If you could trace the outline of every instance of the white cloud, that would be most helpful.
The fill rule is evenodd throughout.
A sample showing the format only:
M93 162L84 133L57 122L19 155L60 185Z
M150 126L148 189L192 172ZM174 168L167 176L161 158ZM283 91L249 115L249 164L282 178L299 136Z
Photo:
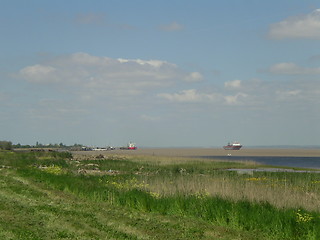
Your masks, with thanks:
M189 74L185 77L185 81L190 82L198 82L202 80L203 78L202 74L198 72L193 72Z
M118 58L117 60L121 63L136 63L142 65L148 65L153 67L158 68L165 65L168 65L174 68L177 67L175 64L172 64L165 61L157 60L150 60L132 59L128 59Z
M46 66L38 64L31 66L29 66L24 68L19 71L20 76L22 76L27 80L31 82L42 82L51 81L56 82L60 80L55 78L51 78L55 73L55 68L50 66Z
M303 91L299 90L295 89L296 90L277 90L276 93L278 99L281 100L289 100L293 98L297 98L301 93Z
M118 93L122 91L126 94L137 93L147 89L156 88L167 87L179 81L199 81L203 76L199 73L195 72L187 73L178 68L176 65L165 61L157 60L125 59L123 58L115 59L104 57L93 56L86 53L77 53L56 58L44 64L38 64L26 67L20 70L17 76L27 81L34 83L63 83L65 86L69 84L86 87L90 92L90 89L103 90L107 90L113 93Z
M242 104L242 105L246 103L245 101L247 97L249 97L248 93L239 92L233 95L226 95L225 93L221 92L215 92L207 93L198 91L195 89L190 89L188 90L184 90L177 93L170 94L168 93L164 93L158 94L158 97L160 97L172 102L181 103L207 103L211 104L228 105L237 105Z
M224 86L212 88L208 85L204 86L199 84L200 89L190 86L193 81L199 81L203 78L200 72L186 72L182 70L175 64L160 60L130 59L121 58L117 59L94 56L84 53L76 53L69 55L58 57L46 62L26 67L20 70L16 75L22 79L31 83L32 87L42 83L43 92L51 94L48 98L57 99L62 96L61 101L50 107L51 102L46 102L34 108L40 112L34 111L34 115L51 116L46 110L55 109L54 114L58 116L68 116L68 111L74 115L86 114L85 110L98 112L103 111L110 114L114 111L131 110L135 109L142 120L151 121L158 119L145 113L147 109L159 108L168 108L173 103L186 105L191 104L198 110L216 106L221 107L252 107L260 109L275 105L279 102L283 104L292 104L315 101L319 102L320 83L314 80L311 84L304 76L304 81L291 80L290 84L284 81L264 81L260 79L244 80L237 79L225 82ZM269 71L275 74L320 74L319 68L304 68L292 63L281 63L270 67ZM176 91L172 92L173 87ZM71 110L74 106L75 111Z
M226 104L231 105L237 105L242 103L241 99L248 97L248 95L244 93L238 93L234 95L229 95L224 97Z
M320 74L320 67L316 68L312 68L302 67L299 66L294 63L289 63L283 62L285 63L279 63L274 65L269 68L269 72L273 73L274 74L294 75L307 75Z
M224 86L227 88L232 88L230 89L235 88L240 88L241 86L241 80L232 80L234 81L229 81L225 82Z
M178 93L168 94L170 93L164 93L158 94L158 97L160 97L168 100L174 102L179 102L184 103L182 102L188 103L205 102L212 101L216 100L218 96L216 94L212 93L213 94L201 93L199 92L195 89L190 89L188 90L183 90Z
M319 96L320 90L320 81L314 80L308 80L304 78L302 79L297 79L285 81L266 81L254 79L241 81L240 85L238 81L230 81L225 83L225 87L220 89L205 90L193 89L179 91L172 93L161 93L157 95L158 97L177 104L198 104L199 108L202 108L203 104L211 106L229 107L238 106L255 109L268 109L273 106L279 106L283 104L287 104L294 108L294 106L302 106L312 102L320 104L320 100Z
M318 9L309 14L295 17L291 17L280 22L272 24L270 27L268 35L272 38L275 39L297 38L316 39L320 39L320 9Z
M164 25L161 25L160 28L161 30L171 32L176 31L180 31L184 29L184 26L176 22L172 22L172 23Z

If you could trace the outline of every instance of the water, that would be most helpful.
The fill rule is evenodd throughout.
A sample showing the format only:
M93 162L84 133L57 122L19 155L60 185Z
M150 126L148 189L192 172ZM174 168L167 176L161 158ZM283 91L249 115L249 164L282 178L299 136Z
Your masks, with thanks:
M236 161L254 161L262 164L283 167L292 167L305 168L320 169L320 157L290 157L268 156L204 156L204 158L215 159L222 159Z

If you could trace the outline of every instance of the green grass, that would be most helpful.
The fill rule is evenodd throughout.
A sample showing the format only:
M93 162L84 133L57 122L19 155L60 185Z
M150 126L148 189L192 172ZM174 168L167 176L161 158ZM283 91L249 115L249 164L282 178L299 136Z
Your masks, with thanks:
M184 159L176 159L145 157L111 157L107 159L89 159L75 162L68 153L22 153L0 152L0 220L0 239L7 239L320 239L320 212L319 208L320 184L320 175L312 173L287 173L255 172L250 175L227 171L224 169L233 168L258 167L253 163L238 163Z

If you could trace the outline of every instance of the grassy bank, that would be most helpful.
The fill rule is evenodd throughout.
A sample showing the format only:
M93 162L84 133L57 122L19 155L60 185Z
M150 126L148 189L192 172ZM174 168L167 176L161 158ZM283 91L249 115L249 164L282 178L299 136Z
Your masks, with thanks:
M228 168L248 168L257 167L256 163L248 162L239 163L171 158L147 157L109 157L97 156L84 159L73 159L69 153L22 153L0 152L1 177L0 182L1 186L0 213L3 220L0 224L0 235L2 239L165 239L320 239L320 212L319 207L320 185L320 175L311 173L277 173L257 172L240 175L236 172L224 171Z

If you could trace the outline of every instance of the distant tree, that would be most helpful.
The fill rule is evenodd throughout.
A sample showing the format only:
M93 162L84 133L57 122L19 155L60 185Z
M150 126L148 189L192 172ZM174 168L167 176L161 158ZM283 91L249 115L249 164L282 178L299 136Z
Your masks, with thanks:
M72 146L75 147L82 147L84 145L76 143Z
M13 145L13 148L22 148L22 146L19 142L18 144Z
M41 142L40 144L37 140L35 147L39 148L43 148L44 146Z
M12 150L12 142L8 141L0 141L0 149L5 150Z

